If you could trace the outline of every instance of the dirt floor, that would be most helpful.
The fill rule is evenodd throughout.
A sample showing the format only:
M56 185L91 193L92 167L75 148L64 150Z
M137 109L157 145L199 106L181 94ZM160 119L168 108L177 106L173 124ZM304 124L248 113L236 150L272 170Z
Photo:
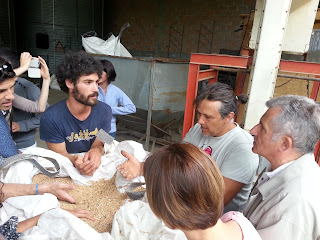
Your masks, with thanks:
M276 97L289 94L298 95L309 97L311 93L313 85L313 81L302 80L298 79L288 78L280 78L280 76L277 80L274 95L274 97ZM307 76L310 77L315 77L313 76ZM317 100L320 101L320 99Z

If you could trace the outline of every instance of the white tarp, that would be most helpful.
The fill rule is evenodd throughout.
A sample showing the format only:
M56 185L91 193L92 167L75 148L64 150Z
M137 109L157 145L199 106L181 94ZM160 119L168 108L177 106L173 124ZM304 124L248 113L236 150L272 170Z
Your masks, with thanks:
M141 201L128 202L117 212L113 221L112 236L107 232L100 234L80 219L66 211L59 208L59 203L56 197L51 194L46 194L42 195L38 195L15 197L7 199L0 210L0 220L1 224L8 220L11 216L19 216L19 222L42 213L37 226L30 229L23 233L19 239L52 239L87 240L96 239L94 240L130 239L134 240L139 239L167 239L182 240L186 239L181 231L173 231L167 228L156 218L147 204ZM110 180L117 171L116 167L127 159L120 154L122 149L132 154L140 161L144 161L148 153L144 151L142 145L133 141L125 141L118 143L115 140L111 147L106 145L104 149L109 149L109 153L102 156L101 165L91 177L82 175L73 166L69 159L52 151L41 148L34 148L25 152L25 154L35 154L41 156L47 156L57 160L61 169L58 177L65 177L69 176L76 184L89 185L89 181L97 181L100 179ZM1 171L0 179L6 183L31 183L33 176L40 171L28 161L21 161L12 165L8 171ZM116 178L116 187L127 185L128 183L119 172ZM54 166L51 162L43 158L39 157L38 162L47 169ZM143 177L134 179L134 181L144 181ZM121 232L125 232L125 237L120 238ZM147 235L153 236L148 238Z
M137 200L132 202L128 202L121 207L114 217L112 226L112 230L111 234L115 239L120 240L126 240L130 239L135 240L170 240L168 239L177 240L187 240L183 232L179 230L172 230L166 227L153 213L148 204L142 201Z
M95 36L91 36L87 37L86 36L82 36L82 44L86 52L97 54L101 54L108 55L126 57L132 57L132 56L126 48L121 44L120 39L112 34L107 40L104 40Z

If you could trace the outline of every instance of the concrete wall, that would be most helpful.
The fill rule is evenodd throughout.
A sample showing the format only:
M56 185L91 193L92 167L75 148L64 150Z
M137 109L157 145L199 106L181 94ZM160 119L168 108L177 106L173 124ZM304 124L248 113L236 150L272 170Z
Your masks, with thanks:
M252 0L194 0L190 1L180 0L164 0L160 1L154 0L142 0L138 1L118 0L114 1L105 2L106 15L105 16L107 23L105 24L106 32L110 31L117 35L124 23L129 22L131 27L125 30L120 40L128 50L135 56L168 57L168 50L170 27L172 24L181 34L183 31L182 58L188 58L191 52L210 53L208 49L200 45L198 52L199 32L201 24L209 29L214 29L212 46L208 43L204 44L214 53L219 53L220 48L236 50L240 50L241 40L241 31L233 32L241 27L242 21L240 14L248 14L250 11ZM170 46L170 57L175 57L174 53L179 53L179 49ZM211 37L211 33L207 31L203 31L204 34L210 41ZM205 42L203 36L201 41Z

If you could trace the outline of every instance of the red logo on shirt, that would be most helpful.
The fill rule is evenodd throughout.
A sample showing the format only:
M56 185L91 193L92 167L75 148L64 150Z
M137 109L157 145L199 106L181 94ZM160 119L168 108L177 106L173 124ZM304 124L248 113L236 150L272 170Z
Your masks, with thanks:
M209 155L211 156L212 153L212 149L209 145L204 151Z

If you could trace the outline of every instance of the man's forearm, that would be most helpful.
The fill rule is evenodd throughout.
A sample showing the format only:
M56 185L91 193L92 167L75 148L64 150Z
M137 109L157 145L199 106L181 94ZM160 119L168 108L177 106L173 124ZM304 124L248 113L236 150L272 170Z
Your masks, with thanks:
M67 152L56 152L66 157L74 164L74 162L76 159L76 157L74 155L70 154ZM49 149L53 151L55 150Z
M36 195L36 184L18 184L8 183L4 183L3 188L2 186L2 191L4 195L2 201L6 200L7 198L12 197L28 195ZM48 188L47 184L39 184L38 187L38 193L41 194L48 192Z
M101 155L101 157L104 153L104 147L102 146L91 146L90 150L94 149L98 149Z
M73 164L74 166L74 162L76 159L77 158L73 155L68 153L66 149L66 146L64 142L60 143L56 143L46 142L48 149L55 152L60 154L68 158Z
M90 150L95 149L95 148L99 149L101 156L104 154L104 143L97 138L96 138L92 145L91 146Z

